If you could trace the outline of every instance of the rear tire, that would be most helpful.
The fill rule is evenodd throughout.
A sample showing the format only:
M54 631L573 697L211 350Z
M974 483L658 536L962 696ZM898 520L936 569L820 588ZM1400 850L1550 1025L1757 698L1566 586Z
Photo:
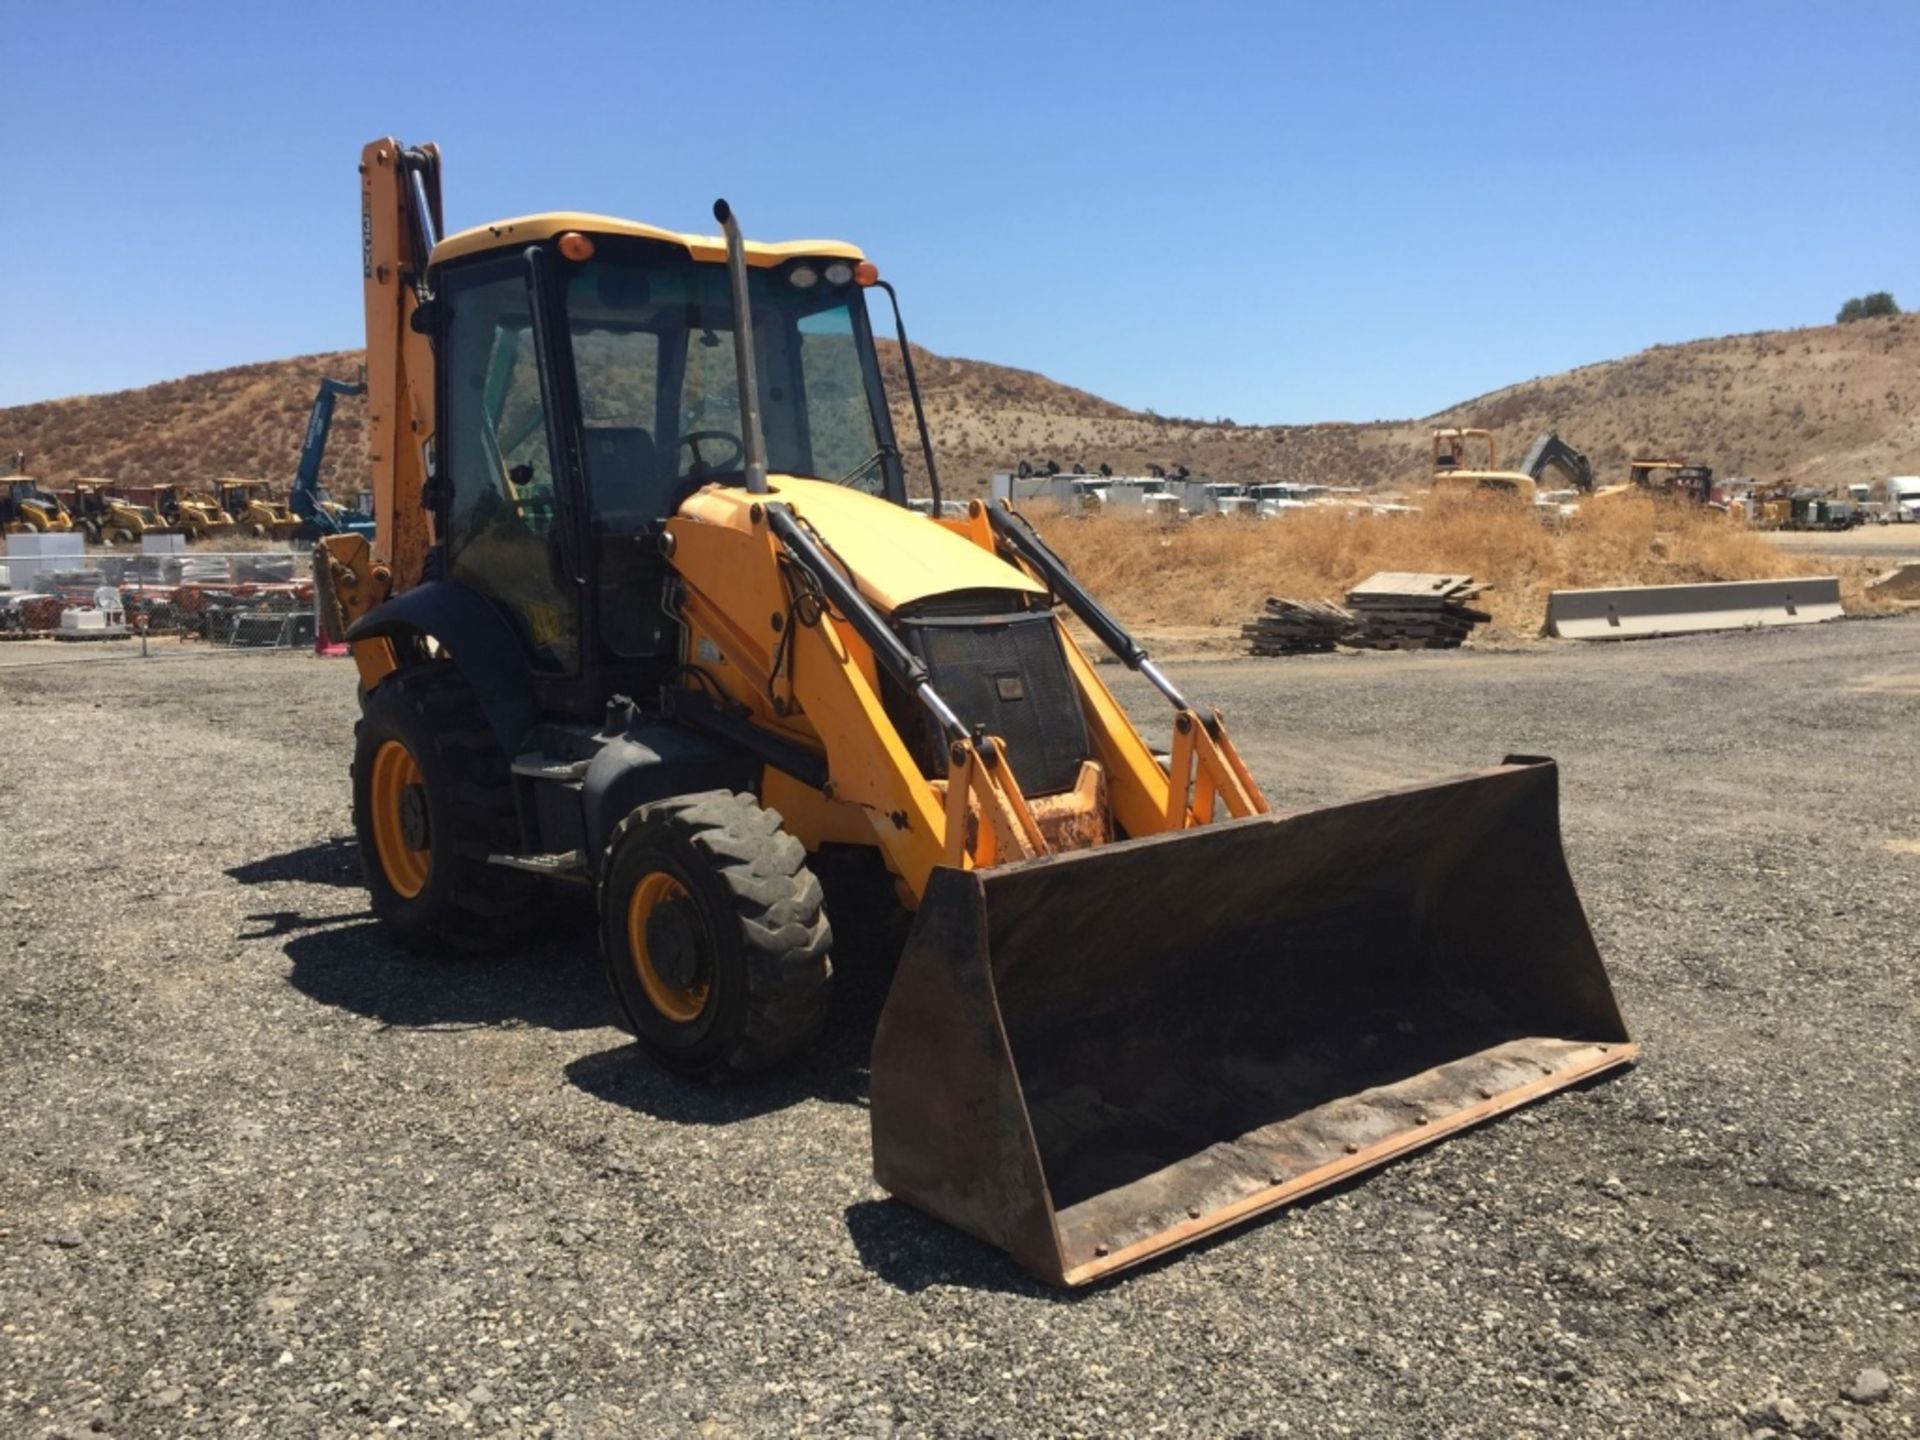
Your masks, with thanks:
M831 937L820 884L807 866L805 847L751 796L722 790L669 799L638 807L616 828L606 853L600 889L602 943L613 990L641 1046L659 1063L678 1073L712 1079L765 1069L792 1055L810 1039L824 1015L832 968L828 955Z
M365 700L356 735L352 776L354 824L373 912L410 950L485 950L513 938L533 883L526 875L485 863L487 854L514 852L520 846L508 766L464 677L451 662L437 661L406 668L383 681Z

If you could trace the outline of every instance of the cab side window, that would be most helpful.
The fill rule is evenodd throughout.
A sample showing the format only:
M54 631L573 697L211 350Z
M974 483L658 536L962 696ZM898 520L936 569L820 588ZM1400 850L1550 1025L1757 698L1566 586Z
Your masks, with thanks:
M444 349L445 397L439 440L451 494L445 531L448 574L495 599L519 628L535 668L544 673L571 673L579 660L577 599L557 581L552 532L557 513L554 473L540 391L538 362L523 266L512 261L449 273L441 296L449 311Z

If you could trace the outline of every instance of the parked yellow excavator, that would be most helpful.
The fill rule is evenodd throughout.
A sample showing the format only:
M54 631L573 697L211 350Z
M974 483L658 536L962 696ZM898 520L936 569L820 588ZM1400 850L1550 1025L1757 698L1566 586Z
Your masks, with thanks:
M1432 431L1432 486L1433 490L1508 495L1532 504L1538 497L1538 486L1552 474L1563 482L1562 488L1585 494L1594 493L1595 483L1591 461L1549 429L1538 436L1514 471L1500 468L1497 438L1492 430L1480 428L1443 428Z
M375 536L330 535L315 550L323 616L356 660L361 707L352 766L353 817L374 913L409 947L499 943L544 885L594 905L612 989L645 1054L687 1077L720 1078L770 1067L803 1046L826 1014L835 894L816 874L863 863L914 916L874 1036L870 1077L874 1172L892 1194L1005 1250L1046 1281L1076 1286L1144 1261L1634 1058L1562 854L1554 764L1522 756L1464 777L1305 812L1272 812L1217 711L1194 702L1083 588L1037 531L1004 504L946 512L896 296L861 250L839 242L748 243L724 201L715 237L569 211L504 220L443 238L439 151L378 139L360 158ZM933 513L911 509L873 336L874 300L891 309ZM1068 628L1073 617L1165 706L1166 758L1143 736Z

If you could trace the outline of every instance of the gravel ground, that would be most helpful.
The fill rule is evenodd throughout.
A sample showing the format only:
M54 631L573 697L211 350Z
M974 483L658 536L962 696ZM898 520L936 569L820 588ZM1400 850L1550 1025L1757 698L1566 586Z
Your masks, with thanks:
M1920 560L1920 528L1910 524L1868 525L1841 532L1805 531L1780 531L1762 532L1770 542L1790 552L1839 558L1868 558Z
M9 1435L1294 1435L1913 1435L1920 1428L1920 1159L1916 1153L1920 827L1920 617L1619 647L1195 664L1180 671L1195 693L1226 704L1257 772L1280 803L1328 801L1529 751L1562 760L1570 860L1645 1062L1625 1078L1561 1096L1216 1242L1074 1296L1040 1290L1001 1257L886 1200L869 1179L863 1056L878 988L854 975L819 1054L765 1084L719 1090L682 1086L641 1065L617 1029L585 934L484 963L421 962L391 948L366 918L346 821L350 668L311 657L0 648L0 1056L0 1430Z

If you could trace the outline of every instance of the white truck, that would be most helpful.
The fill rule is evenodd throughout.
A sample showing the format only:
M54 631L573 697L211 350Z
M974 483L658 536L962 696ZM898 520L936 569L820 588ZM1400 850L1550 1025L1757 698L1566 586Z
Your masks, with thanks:
M1882 523L1920 523L1920 476L1892 476L1887 482L1887 502L1882 515Z

